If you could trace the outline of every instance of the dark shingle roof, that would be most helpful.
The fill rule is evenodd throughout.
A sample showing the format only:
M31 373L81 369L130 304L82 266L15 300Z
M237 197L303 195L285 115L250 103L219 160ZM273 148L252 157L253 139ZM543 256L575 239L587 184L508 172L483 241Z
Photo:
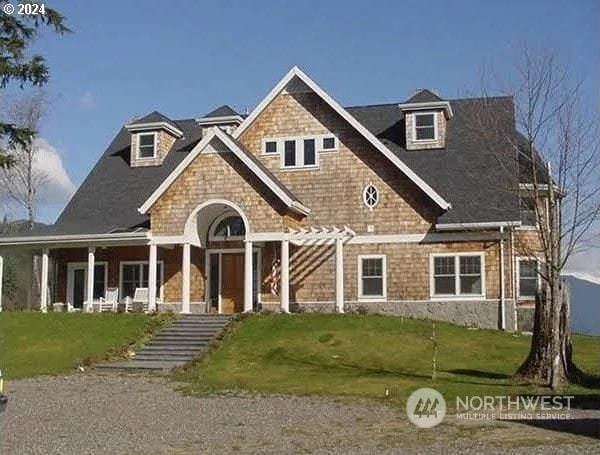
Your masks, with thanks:
M481 110L480 99L449 100L455 116L447 122L446 145L445 149L406 151L405 146L405 136L403 114L396 104L352 107L346 109L361 122L407 165L445 199L452 204L452 208L439 218L438 223L463 223L509 221L519 220L517 189L517 165L512 147L505 135L476 129L473 121ZM507 97L492 98L489 108L498 113L496 120L500 123L504 131L514 131L514 122L512 118L512 99Z
M241 115L238 113L229 106L227 105L223 105L206 114L201 118L205 118L222 117L229 116L236 116Z
M431 91L427 89L421 89L404 103L417 103L430 102L443 101L438 95Z
M177 128L176 122L167 117L161 113L157 111L153 111L153 112L145 116L128 123L128 125L134 125L152 123L157 123L164 122L176 128Z

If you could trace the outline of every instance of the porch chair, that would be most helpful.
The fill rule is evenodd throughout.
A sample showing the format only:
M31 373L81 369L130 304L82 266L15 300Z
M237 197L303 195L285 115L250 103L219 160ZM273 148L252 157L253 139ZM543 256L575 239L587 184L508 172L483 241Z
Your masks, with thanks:
M148 292L148 288L136 288L134 294L132 301L132 306L135 310L138 304L141 304L143 312L148 312L149 300Z
M115 287L111 287L106 289L105 297L103 298L101 297L99 301L99 312L107 311L111 311L116 312L117 310L118 301L119 293L119 289Z

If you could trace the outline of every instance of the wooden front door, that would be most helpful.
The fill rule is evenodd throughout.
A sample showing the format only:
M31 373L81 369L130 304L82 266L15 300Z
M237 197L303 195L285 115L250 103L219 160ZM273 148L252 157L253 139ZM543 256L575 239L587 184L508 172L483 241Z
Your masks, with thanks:
M244 253L229 253L227 254L222 254L221 273L221 307L222 313L235 313L243 311L244 291Z

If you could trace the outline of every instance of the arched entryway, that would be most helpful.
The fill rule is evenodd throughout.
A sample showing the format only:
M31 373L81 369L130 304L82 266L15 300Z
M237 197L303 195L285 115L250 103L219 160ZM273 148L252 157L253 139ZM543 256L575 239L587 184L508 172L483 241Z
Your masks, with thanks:
M253 247L252 242L248 241L247 236L250 231L249 221L239 206L227 200L210 200L198 206L190 215L186 224L185 237L205 250L205 298L207 312L234 313L252 310L258 301L258 281L260 262L260 250ZM184 289L184 301L186 296Z

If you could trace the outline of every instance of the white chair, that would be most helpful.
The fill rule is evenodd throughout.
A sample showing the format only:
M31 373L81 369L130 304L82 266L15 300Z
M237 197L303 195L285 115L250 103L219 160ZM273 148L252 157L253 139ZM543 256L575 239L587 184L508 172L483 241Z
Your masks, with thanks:
M99 312L107 311L111 311L116 312L117 310L118 301L119 293L119 289L115 287L116 288L106 288L105 298L100 298L99 305Z
M149 299L148 294L148 288L136 288L134 294L132 301L132 307L136 308L137 304L141 304L142 308L144 312L148 312Z

